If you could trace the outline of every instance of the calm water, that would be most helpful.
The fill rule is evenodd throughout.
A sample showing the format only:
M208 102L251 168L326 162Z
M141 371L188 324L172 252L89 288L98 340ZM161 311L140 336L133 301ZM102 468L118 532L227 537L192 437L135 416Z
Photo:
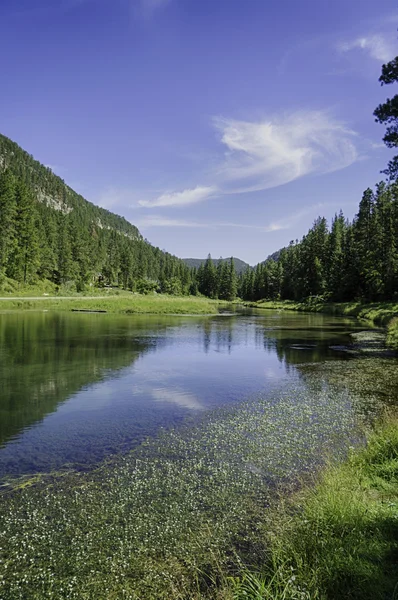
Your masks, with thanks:
M0 477L68 467L88 468L110 454L130 449L160 429L180 423L188 416L197 419L215 407L236 404L261 393L262 397L301 377L309 366L327 365L331 362L356 360L343 349L352 342L350 334L365 328L351 320L327 316L265 311L252 311L240 314L205 317L126 316L58 313L18 313L0 314Z

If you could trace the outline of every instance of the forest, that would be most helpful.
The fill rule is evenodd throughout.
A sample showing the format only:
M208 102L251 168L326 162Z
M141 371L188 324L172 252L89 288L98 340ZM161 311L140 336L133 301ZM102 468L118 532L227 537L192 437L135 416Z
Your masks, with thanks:
M318 218L304 237L291 243L277 254L277 261L271 258L237 275L233 259L215 262L209 257L198 269L188 267L182 260L151 245L127 221L93 205L76 195L74 205L67 204L66 184L37 162L32 170L29 156L14 143L2 137L2 156L12 158L1 163L6 166L0 175L0 278L8 277L22 283L32 283L43 278L82 291L89 286L115 286L143 293L158 292L176 295L201 294L210 298L256 300L265 298L301 300L312 295L339 302L355 299L380 300L395 300L398 288L398 184L381 182L374 191L367 189L364 193L354 220L350 223L341 212L335 216L329 228L326 218ZM11 147L13 152L3 152Z
M388 180L364 192L356 215L350 223L340 211L329 224L320 216L300 241L296 240L253 268L249 267L237 273L233 259L213 261L210 255L198 268L152 245L125 219L87 201L66 185L64 181L5 136L0 135L0 287L7 277L24 285L47 279L66 290L83 291L93 286L114 286L141 293L155 292L176 295L201 295L231 301L238 297L244 300L275 299L301 300L313 296L333 301L366 300L398 300L398 157L393 157L384 173ZM374 110L375 121L388 126L383 141L389 147L398 147L398 94ZM398 82L398 57L382 67L381 85Z
M319 217L301 241L291 242L289 246L281 251L278 261L270 260L257 265L255 269L244 273L240 280L240 294L243 299L258 300L262 298L300 300L313 295L334 301L347 301L356 299L377 300L396 300L398 287L398 185L380 183L374 193L370 188L365 191L359 205L359 211L351 224L346 220L342 212L335 216L329 229L326 219Z

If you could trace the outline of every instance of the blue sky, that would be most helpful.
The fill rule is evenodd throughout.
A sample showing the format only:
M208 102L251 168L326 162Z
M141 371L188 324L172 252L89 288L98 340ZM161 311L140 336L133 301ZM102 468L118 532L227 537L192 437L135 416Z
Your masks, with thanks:
M330 219L341 207L347 217L353 218L363 190L381 179L380 171L392 155L381 143L384 129L373 121L372 111L393 91L378 84L381 65L398 54L397 34L398 8L393 0L124 0L0 0L0 51L1 57L0 130L60 176L87 199L126 217L154 244L182 257L237 256L253 264L305 233L319 214Z

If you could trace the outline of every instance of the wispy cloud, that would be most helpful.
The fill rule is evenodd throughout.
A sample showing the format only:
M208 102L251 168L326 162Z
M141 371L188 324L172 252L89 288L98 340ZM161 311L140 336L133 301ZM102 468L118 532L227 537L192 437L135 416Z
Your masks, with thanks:
M354 50L361 50L366 52L372 58L378 61L387 62L395 56L397 52L397 44L395 38L394 39L390 36L379 33L360 37L353 40L344 42L338 45L338 49L342 52L348 52Z
M318 111L305 111L255 122L241 121L221 118L215 119L215 125L221 136L221 141L227 148L224 162L218 170L218 176L223 180L225 192L234 193L263 190L282 185L311 173L325 173L341 169L348 166L357 160L359 154L353 141L355 133L326 112Z
M139 206L146 208L188 206L217 196L265 190L285 184L309 174L322 174L345 168L358 160L359 155L355 142L356 134L343 123L335 119L327 111L301 111L285 115L254 121L247 121L224 118L213 118L213 124L225 149L223 158L215 169L206 175L207 183L179 191L166 192L153 199L143 199L138 202Z
M182 227L203 228L214 227L214 223L213 225L206 223L188 220L170 218L159 215L151 215L138 220L138 226L143 229L153 227Z
M194 188L181 190L183 191L165 193L152 200L141 200L137 203L141 206L149 208L158 207L185 206L198 203L211 197L217 194L217 187L213 186L197 186Z

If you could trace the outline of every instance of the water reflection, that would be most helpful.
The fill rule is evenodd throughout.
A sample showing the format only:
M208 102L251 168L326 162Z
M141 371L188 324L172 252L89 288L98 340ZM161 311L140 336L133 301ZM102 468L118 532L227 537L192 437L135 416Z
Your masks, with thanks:
M349 355L332 348L350 343L350 333L359 327L353 321L319 315L246 311L243 315L204 317L127 316L42 313L0 314L0 376L1 380L0 421L0 475L23 473L59 468L66 464L86 468L110 454L131 448L162 427L178 423L188 414L201 414L204 410L240 401L255 393L272 390L303 374L296 366L349 359Z

